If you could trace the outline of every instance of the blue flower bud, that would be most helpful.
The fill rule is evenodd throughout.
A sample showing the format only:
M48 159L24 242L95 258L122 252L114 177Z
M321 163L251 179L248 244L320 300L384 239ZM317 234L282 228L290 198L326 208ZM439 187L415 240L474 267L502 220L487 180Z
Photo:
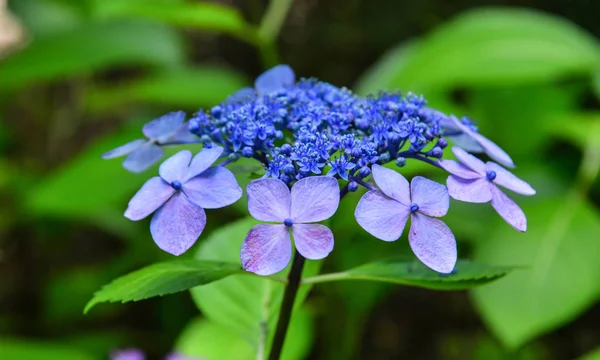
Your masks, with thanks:
M431 156L439 159L440 158L443 156L443 150L439 147L437 146L433 148L429 153Z
M351 192L356 192L358 190L359 184L354 181L352 181L348 183L348 191Z
M406 164L406 158L402 157L398 157L395 162L396 166L400 167L404 167Z
M362 178L364 178L370 175L371 173L371 169L369 167L365 166L362 166L359 172L359 176Z
M379 156L379 163L384 164L390 161L391 159L390 154L388 153L384 153Z
M249 158L253 156L253 152L254 153L252 148L248 146L247 146L243 148L241 153L242 155L243 156Z
M441 148L442 149L446 148L448 145L448 143L446 139L442 137L440 137L437 142L437 146Z

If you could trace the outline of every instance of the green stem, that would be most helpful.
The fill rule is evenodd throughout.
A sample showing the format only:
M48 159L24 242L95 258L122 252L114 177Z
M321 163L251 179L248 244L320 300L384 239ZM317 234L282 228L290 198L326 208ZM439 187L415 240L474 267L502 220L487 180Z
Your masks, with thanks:
M344 272L339 272L337 273L332 273L320 275L313 276L302 280L302 285L308 284L312 284L341 280L345 280L348 278L348 274Z
M263 65L268 68L278 64L280 62L275 42L291 6L293 0L271 0L264 15L258 30L259 49Z

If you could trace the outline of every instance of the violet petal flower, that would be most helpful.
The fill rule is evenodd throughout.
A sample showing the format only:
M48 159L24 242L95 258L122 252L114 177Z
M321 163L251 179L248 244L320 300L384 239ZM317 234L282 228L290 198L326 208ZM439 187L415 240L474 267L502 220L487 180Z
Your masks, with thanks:
M450 273L454 268L457 258L457 254L455 238L448 226L440 220L428 216L441 217L447 213L449 206L449 197L446 188L440 184L419 176L414 177L409 187L408 182L400 173L374 164L372 168L374 181L381 190L371 190L362 197L355 211L355 217L360 226L372 235L384 241L394 241L400 238L409 216L412 218L409 234L409 243L413 252L419 260L432 269L441 273Z
M260 74L255 81L255 90L261 95L279 90L287 86L293 85L295 82L295 75L290 66L281 64L283 65L278 65Z
M128 348L124 349L119 349L111 351L110 356L110 360L145 360L145 356L144 352L138 349L134 348Z
M284 269L290 261L292 254L292 246L290 236L290 229L293 235L296 248L301 255L308 259L315 260L324 258L333 250L334 242L333 233L324 225L310 223L326 220L334 214L338 207L340 198L340 192L337 180L332 177L319 176L304 178L295 183L290 191L285 183L279 179L267 178L251 181L247 188L249 213L255 218L262 221L273 222L277 224L260 224L253 227L249 232L245 239L241 249L241 262L245 270L261 275L271 275Z
M537 192L528 184L494 162L485 163L477 158L458 147L453 147L452 150L461 163L450 160L442 160L438 163L451 174L447 180L447 185L450 196L456 200L475 203L485 203L491 201L494 208L503 219L517 230L524 232L527 227L527 220L522 210L495 185L501 186L523 195L533 195Z
M157 162L164 156L164 151L160 145L169 142L194 142L195 136L187 131L187 126L184 122L186 115L182 110L177 112L172 112L153 120L143 126L142 131L147 139L138 139L107 152L102 155L102 159L110 159L127 155L123 163L123 167L132 172L137 173L144 171Z
M461 134L446 136L453 140L456 144L458 146L469 152L484 152L492 159L507 167L511 168L515 167L514 163L509 155L495 143L475 131L468 126L464 124L455 116L452 115L444 118L443 127L448 131L457 131Z
M131 200L125 213L125 217L135 221L143 219L154 212L150 226L151 233L155 242L161 249L174 255L179 255L185 252L193 245L204 229L206 222L205 208L218 208L230 205L241 197L242 191L232 173L227 169L220 167L209 168L217 159L223 151L221 147L204 148L192 159L192 153L184 149L162 163L159 170L160 177L154 177L147 181Z

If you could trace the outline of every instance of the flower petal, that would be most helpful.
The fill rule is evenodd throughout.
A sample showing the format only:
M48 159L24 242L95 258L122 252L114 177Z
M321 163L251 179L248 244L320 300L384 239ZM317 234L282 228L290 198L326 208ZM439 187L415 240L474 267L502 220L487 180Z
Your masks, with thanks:
M174 255L180 255L189 249L196 241L201 234L206 224L206 215L204 209L190 202L183 193L177 192L172 198L155 213L151 221L150 228L152 236L156 244L163 250Z
M116 148L107 152L102 155L102 159L110 159L126 155L134 151L143 145L148 141L144 139L137 139Z
M373 190L366 193L360 200L355 211L355 217L359 225L370 234L379 239L386 241L395 241L400 237L410 214L410 209L406 206L397 201L386 196L380 190Z
M444 185L438 183L420 176L415 176L411 182L411 190L412 202L417 204L420 207L418 211L429 216L440 217L446 215L448 211L450 199L449 198L448 191Z
M295 82L295 75L292 69L287 65L277 65L258 76L255 82L255 87L256 91L260 94L265 94L271 92L276 91L287 86L293 85Z
M471 135L481 146L484 150L487 155L492 159L507 167L511 168L515 167L514 163L510 156L502 149L496 144L482 135L478 133L472 133Z
M242 190L238 184L236 179L232 172L225 168L221 167L214 167L205 171L200 175L190 180L183 185L183 191L193 203L206 209L210 209L221 208L232 204L241 198L242 194Z
M244 87L227 97L227 102L232 102L241 101L249 97L253 97L255 94L255 92L254 88L248 87Z
M301 255L308 259L315 260L323 259L333 250L334 244L334 237L332 231L326 226L319 224L296 224L292 226L292 232L296 248Z
M401 174L395 171L376 164L375 163L372 167L373 178L376 184L385 195L394 199L407 206L410 206L411 202L410 197L410 189L408 180Z
M451 174L459 177L465 179L472 179L481 178L482 176L459 162L451 160L439 160L438 163L443 169L447 171Z
M183 111L178 111L169 113L153 120L144 125L142 129L143 134L150 139L162 142L166 140L174 134L184 122L186 116Z
M189 125L187 122L182 124L176 132L167 140L168 142L187 143L199 143L199 138L195 135L189 131Z
M126 157L122 164L124 168L134 173L139 173L147 169L153 165L161 159L164 155L164 150L160 146L156 145L151 142L146 142L145 144L135 150Z
M218 146L214 146L210 148L203 148L199 153L195 155L191 162L190 166L184 181L187 181L192 178L200 174L211 166L220 157L223 152L223 148Z
M464 133L458 135L446 136L453 141L455 145L470 153L481 153L485 152L484 148L471 136Z
M148 180L132 198L129 202L128 207L125 212L124 216L131 220L135 221L140 220L148 216L162 205L172 196L175 191L172 187L159 177L157 176Z
M457 251L455 237L447 225L439 219L430 218L424 215L416 213L412 215L412 222L409 234L409 242L412 250L419 260L423 262L428 267L440 273L449 273L453 270L457 260Z
M164 180L170 184L175 181L184 182L192 156L191 152L187 150L183 150L170 157L161 164L159 168L159 174Z
M519 231L525 232L527 228L527 220L525 215L519 206L495 186L491 186L492 196L492 205L501 217L509 224Z
M496 184L523 195L532 195L536 194L536 190L531 187L528 183L522 180L497 164L493 162L487 162L486 167L488 171L494 171L496 174L496 178L492 181Z
M338 182L335 178L326 176L317 176L315 177L306 177L296 182L291 189L291 207L290 216L293 221L299 223L317 222L325 220L331 217L337 210L340 200L340 192Z
M241 248L241 260L243 268L247 271L262 275L270 275L285 269L291 258L292 252L291 242L288 228L283 225L258 224L251 228L244 241Z
M484 203L489 202L492 198L491 188L494 186L485 178L473 179L463 179L451 174L448 178L446 183L449 195L454 199L465 202L478 203Z
M248 208L251 215L256 219L262 221L283 222L285 219L290 217L291 198L289 189L285 183L278 179L268 178L252 180L247 186L248 204Z
M479 159L458 147L452 147L452 151L461 163L472 170L481 175L485 175L485 163Z

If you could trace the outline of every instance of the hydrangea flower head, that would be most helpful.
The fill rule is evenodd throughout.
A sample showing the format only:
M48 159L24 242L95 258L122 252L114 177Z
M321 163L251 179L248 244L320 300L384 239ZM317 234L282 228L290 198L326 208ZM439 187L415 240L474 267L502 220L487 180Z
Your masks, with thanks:
M177 112L172 112L153 120L143 126L142 131L146 138L134 140L126 144L107 152L102 155L102 159L110 159L123 156L127 156L123 163L123 167L131 172L138 173L144 171L157 162L164 156L164 149L160 146L171 141L181 143L190 142L194 140L193 135L187 131L187 124L184 123L186 117L184 112L179 111Z
M355 217L360 226L375 237L385 241L394 241L400 238L409 217L411 217L411 227L409 233L409 243L414 254L426 265L432 269L441 273L450 273L454 268L457 258L456 244L454 235L445 223L432 217L442 217L447 213L449 206L449 199L448 192L444 186L435 182L419 176L414 177L410 184L402 175L395 171L375 164L372 168L374 180L380 190L370 190L361 198L355 212Z
M162 163L159 169L160 176L154 177L148 180L130 201L124 216L134 221L141 220L154 212L150 226L152 236L156 244L163 250L174 255L179 255L186 251L193 245L204 229L206 222L206 216L204 208L212 209L227 206L237 201L242 196L242 191L232 173L223 167L218 166L210 167L219 157L223 151L221 147L204 148L192 159L192 153L184 149Z
M241 251L241 261L245 270L261 275L268 275L276 273L284 269L290 261L292 255L291 230L297 251L305 258L315 260L324 258L332 251L334 244L333 234L329 228L323 225L314 223L326 220L332 216L338 208L340 197L338 182L335 178L324 176L314 176L305 178L296 182L290 190L284 182L278 179L266 178L252 181L247 188L249 213L258 220L274 224L258 224L251 229L244 240Z
M537 192L528 184L494 162L484 163L472 155L457 147L453 147L452 151L460 162L445 160L440 161L440 165L452 174L447 178L447 184L450 196L457 200L476 203L486 203L491 201L493 207L504 220L516 229L523 232L527 230L527 220L521 208L501 191L496 184L523 195L533 195Z

